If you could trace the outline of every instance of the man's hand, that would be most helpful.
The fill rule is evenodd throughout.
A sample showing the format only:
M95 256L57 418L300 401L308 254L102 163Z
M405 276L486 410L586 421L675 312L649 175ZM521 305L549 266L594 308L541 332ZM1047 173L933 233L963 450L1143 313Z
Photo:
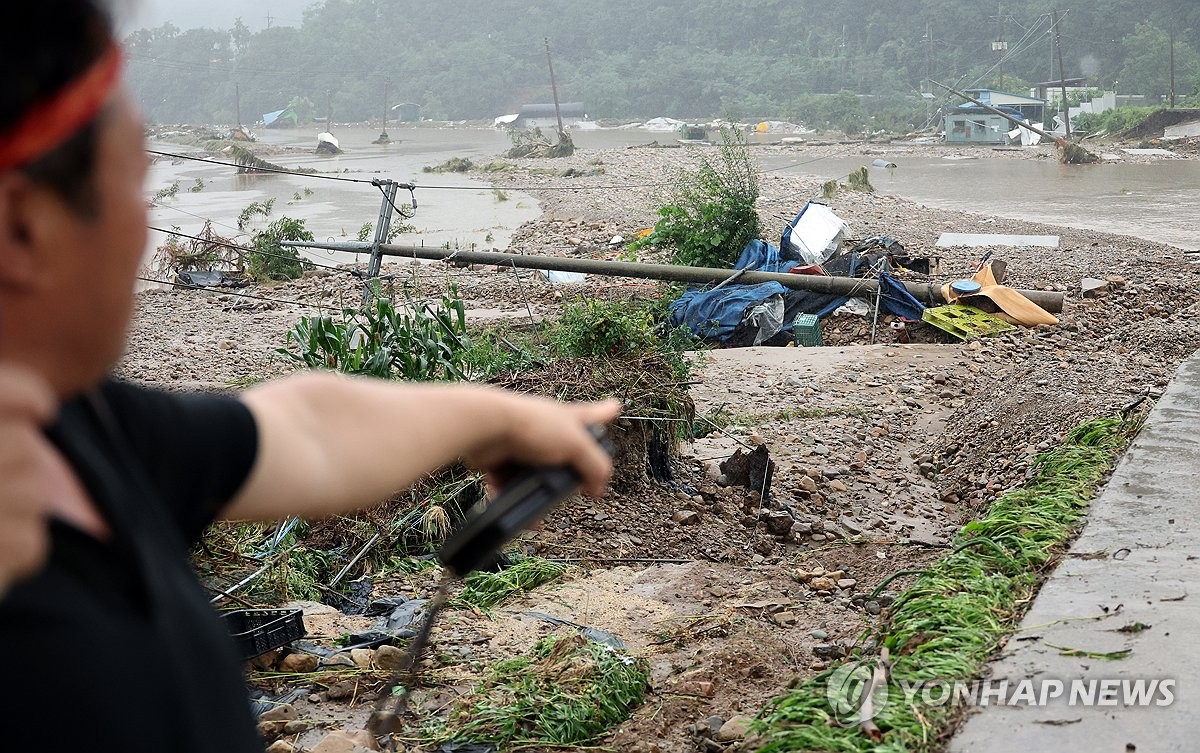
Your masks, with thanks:
M612 469L611 459L587 430L590 425L607 425L619 415L622 406L615 399L600 403L566 404L542 398L499 392L495 397L498 403L503 401L512 418L507 422L504 435L481 444L477 449L467 450L462 459L469 465L487 473L490 487L497 491L504 483L503 473L511 464L541 466L571 466L580 475L584 492L597 498L604 494Z
M52 419L55 409L55 400L49 385L28 370L11 364L0 364L0 599L17 580L37 570L43 562L48 549L47 511L49 491L46 474L46 460L54 451L41 433L40 427Z
M305 517L327 516L375 504L457 458L487 473L493 486L502 483L507 465L570 466L579 474L584 492L601 496L611 473L611 460L589 433L588 425L610 423L619 413L620 403L568 404L477 385L439 385L396 383L318 373L310 373L254 387L242 397L255 416L259 437L259 454L248 481L224 513L229 518L269 520L289 515Z

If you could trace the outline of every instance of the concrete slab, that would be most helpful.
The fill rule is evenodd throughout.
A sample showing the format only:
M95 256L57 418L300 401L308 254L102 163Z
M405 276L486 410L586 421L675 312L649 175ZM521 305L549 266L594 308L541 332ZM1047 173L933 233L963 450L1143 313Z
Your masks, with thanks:
M1189 138L1200 136L1200 119L1166 127L1164 133L1164 139L1171 140Z
M1178 156L1173 152L1160 148L1125 148L1121 150L1129 155L1140 156L1152 156L1168 158L1175 158Z
M1185 362L1092 509L1086 528L1068 556L1048 580L1001 659L992 665L992 679L1072 682L1076 680L1173 680L1170 705L1155 705L1167 697L1156 691L1152 705L1102 705L1071 704L1066 695L1043 706L989 706L976 710L947 748L952 753L1008 753L1015 750L1093 753L1112 751L1196 751L1195 710L1200 700L1200 644L1194 639L1200 622L1200 508L1195 504L1200 468L1200 355ZM1058 646L1098 653L1130 650L1127 658L1114 660L1065 656ZM1120 629L1139 622L1148 627L1140 632L1124 632Z
M937 247L982 247L995 246L1060 248L1060 236L1052 236L955 233L942 233L937 242Z

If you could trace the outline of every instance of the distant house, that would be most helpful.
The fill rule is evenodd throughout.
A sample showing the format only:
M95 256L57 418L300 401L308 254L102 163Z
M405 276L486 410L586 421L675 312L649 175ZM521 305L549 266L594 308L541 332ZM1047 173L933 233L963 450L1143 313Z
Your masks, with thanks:
M1029 120L1036 125L1044 122L1047 100L1028 96L1003 92L987 89L967 89L967 94L989 106L1010 108L1020 113L1020 118Z
M270 128L293 128L298 126L298 117L295 111L291 107L280 110L263 114L263 122L265 127Z
M548 104L527 104L522 106L515 119L511 123L511 127L518 129L551 128L557 127L557 120L554 103ZM587 115L583 103L577 102L569 102L560 104L563 126L569 128L586 119Z
M946 143L1004 144L1008 142L1008 132L1014 127L1012 123L999 115L973 104L968 104L959 107L944 116L944 134ZM999 106L998 109L1018 119L1025 117L1014 108Z
M1068 79L1040 82L1034 83L1030 91L1030 96L1043 99L1049 103L1059 103L1062 98L1062 90L1065 86L1069 97L1074 94L1085 95L1095 90L1086 86L1086 78L1069 78Z

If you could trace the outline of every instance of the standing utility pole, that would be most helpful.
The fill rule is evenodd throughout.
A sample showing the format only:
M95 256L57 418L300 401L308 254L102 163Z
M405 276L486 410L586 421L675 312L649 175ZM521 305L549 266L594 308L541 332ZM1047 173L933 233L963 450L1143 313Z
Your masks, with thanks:
M240 104L240 83L235 81L235 93L236 107L237 124L240 129L242 124Z
M993 51L999 52L998 70L999 68L998 81L996 87L999 91L1004 89L1004 61L1008 47L1006 40L1005 42L1007 16L1003 15L1002 8L998 3L998 8L997 15L992 18L999 22L1000 31L998 41L992 43Z
M382 136L387 137L388 102L390 83L390 77L385 78L383 104L383 115Z
M1176 105L1175 59L1175 32L1173 24L1169 29L1170 43L1169 51L1170 69L1170 108L1174 109Z
M1059 22L1058 9L1053 10L1053 23L1055 38L1055 45L1057 50L1057 54L1064 121L1065 125L1065 134L1068 139L1072 136L1070 121L1069 104L1067 96L1062 54L1061 33L1059 27Z
M551 82L553 99L556 115L559 134L565 133L561 112L551 56L549 40L546 36L544 40L547 59Z

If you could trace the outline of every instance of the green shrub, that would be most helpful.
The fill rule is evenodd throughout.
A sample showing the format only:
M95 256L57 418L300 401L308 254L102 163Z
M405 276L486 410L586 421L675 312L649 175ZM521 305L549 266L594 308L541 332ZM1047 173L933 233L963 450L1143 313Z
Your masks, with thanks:
M668 319L664 300L646 303L592 299L566 305L560 318L546 328L545 338L554 355L563 358L634 358L647 355L655 355L665 359L679 380L686 380L692 364L685 352L702 347L687 329L673 326Z
M614 357L643 353L656 349L658 343L653 316L649 309L625 302L594 299L566 305L560 319L549 329L548 339L559 356L566 357Z
M1098 114L1084 113L1076 117L1072 122L1073 130L1092 132L1104 131L1111 135L1116 135L1140 125L1153 114L1162 108L1148 107L1121 107Z
M350 374L381 378L426 381L465 379L465 357L470 345L465 326L465 307L453 290L434 308L410 302L408 306L398 309L385 299L376 300L373 307L363 310L345 309L339 321L328 315L303 318L286 336L286 345L298 348L298 353L285 347L276 351L282 356L311 368L326 368Z
M652 233L634 244L634 250L649 245L665 245L674 249L673 262L691 266L730 268L747 243L759 237L760 229L755 203L759 194L758 176L743 135L733 129L722 129L722 142L717 160L703 159L698 169L693 172L685 171L679 176L678 185L669 203L658 209L659 220Z
M301 257L297 249L280 245L285 241L314 241L314 236L306 228L303 220L281 217L265 229L254 234L252 240L252 250L247 257L247 271L250 276L259 281L270 280L287 280L299 278L311 265Z

